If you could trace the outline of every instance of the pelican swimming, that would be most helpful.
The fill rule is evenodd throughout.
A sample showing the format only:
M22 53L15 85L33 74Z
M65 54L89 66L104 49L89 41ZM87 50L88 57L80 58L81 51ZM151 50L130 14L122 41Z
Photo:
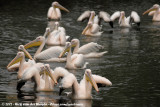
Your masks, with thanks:
M34 59L37 60L42 61L46 60L44 61L50 61L48 60L52 59L52 61L61 62L63 62L67 60L64 58L58 58L59 54L63 51L64 47L57 46L51 47L43 51L42 51L45 45L45 37L40 36L38 37L34 40L30 42L24 46L26 50L27 49L35 46L39 46L39 47L34 55Z
M66 36L66 33L64 28L59 26L59 22L55 22L55 26L54 30L50 33L49 34L48 36L47 34L46 45L51 46L65 46L66 42L66 41L69 37L70 36ZM46 31L47 33L47 30Z
M151 8L144 12L143 15L147 14L145 13L150 13L147 15L152 16L153 16L152 20L155 21L160 21L160 6L158 4L154 4Z
M110 15L106 12L102 11L99 12L99 15L95 15L95 12L93 11L85 11L78 17L77 21L82 21L88 18L91 19L96 23L100 25L100 22L102 18L105 22L109 23L112 28L113 28L113 23L110 19ZM92 17L93 14L94 17Z
M113 21L115 21L115 19L119 18L119 26L122 27L131 27L131 23L132 19L139 27L140 25L140 18L137 12L133 11L132 11L130 16L126 17L125 16L125 12L123 11L119 12L121 11L118 11L116 12L109 18Z
M105 86L111 86L112 84L109 80L104 77L102 77L98 75L93 75L90 69L86 69L82 80L81 80L79 84L75 76L72 74L71 73L67 75L67 76L63 78L61 82L63 84L60 87L60 94L59 92L60 96L63 90L68 88L72 88L72 92L69 96L73 99L92 99L92 95L91 94L92 90L92 86L94 87L97 92L99 92L98 86L102 85Z
M102 36L100 35L104 32L99 31L101 30L101 26L98 24L99 22L98 16L95 16L95 12L93 11L91 11L89 17L90 15L88 23L85 29L83 30L82 35L93 36ZM84 14L83 14L78 18L78 22L80 18L81 20L81 17L82 17L82 19L83 21L83 18L84 18L86 17L83 17L81 16L86 15Z
M57 1L53 2L51 7L49 8L48 13L47 15L48 19L60 20L61 18L61 14L60 9L65 11L68 12L70 11L64 7L57 2L55 2Z
M85 58L89 58L94 57L92 58L96 57L100 57L104 55L104 54L108 52L106 51L102 52L98 52L99 50L104 48L104 47L96 43L92 42L91 42L80 47L80 41L77 39L72 39L71 41L71 45L74 47L73 54L83 54Z
M71 43L67 43L65 48L64 51L63 50L59 56L60 58L68 51L69 51L67 55L67 59L65 68L70 69L83 69L87 67L85 66L89 63L85 62L84 56L81 54L73 54L71 57Z
M34 78L35 82L35 86L37 87L35 87L37 91L53 91L54 87L54 84L57 84L57 82L54 78L54 77L51 73L45 66L46 65L42 65L40 66L35 65L33 66L23 74L21 79L19 80L22 81L27 81L33 78ZM40 76L40 74L42 75L44 76Z
M18 50L19 51L21 51L25 53L25 55L30 59L26 62L24 59L24 69L29 67L33 65L34 63L35 65L35 62L32 57L24 47L23 45L19 45ZM17 71L19 68L20 63L18 62L10 66L7 66L7 70L10 71ZM8 63L8 65L9 65L9 64Z
M18 75L17 73L17 78L20 79L22 78L22 75L28 75L26 76L30 75L31 71L30 73L26 73L31 67L35 65L39 66L43 65L40 63L36 64L34 61L34 64L30 65L31 64L26 64L25 60L25 56L24 52L18 52L16 57L8 64L7 68L13 65L18 62L20 62L19 66ZM26 81L19 81L17 84L17 90L21 90L19 89L24 85ZM28 54L27 52L26 54Z

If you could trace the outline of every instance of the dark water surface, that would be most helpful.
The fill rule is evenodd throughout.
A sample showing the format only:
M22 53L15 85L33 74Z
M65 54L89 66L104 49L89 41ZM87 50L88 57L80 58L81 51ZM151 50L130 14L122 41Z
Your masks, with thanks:
M77 38L81 40L81 45L92 41L97 42L105 47L108 52L103 58L97 59L89 59L89 67L92 71L93 74L97 74L105 77L109 79L113 84L113 86L100 88L100 92L98 93L93 89L93 100L71 100L65 96L58 96L58 88L56 88L54 92L42 92L36 93L31 89L23 88L22 94L16 91L17 77L16 72L8 72L6 69L7 64L14 58L17 52L17 47L22 44L25 44L34 39L38 36L43 34L48 23L46 17L48 9L53 1L49 0L46 3L46 0L19 0L15 1L11 0L1 0L0 3L0 103L5 102L17 103L46 102L50 102L58 104L61 103L75 103L82 104L87 107L96 106L160 106L160 23L154 22L151 21L151 17L145 16L141 16L143 12L154 4L160 2L155 0L152 1L148 0L122 0L76 0L61 0L59 1L62 5L70 10L70 13L62 12L62 20L60 21L61 25L66 29L67 34L73 38ZM101 37L95 38L85 37L81 35L82 29L86 26L86 22L81 23L76 21L77 17L85 10L94 10L97 12L101 10L106 11L111 14L118 10L124 10L128 16L132 10L137 11L141 17L142 22L140 28L135 27L131 28L119 28L116 21L113 30L107 23L103 23L103 30L104 32ZM81 80L85 70L81 70L72 72L77 76L78 80ZM64 66L64 63L50 63L51 67L54 69L55 66ZM36 50L36 48L28 50L33 54Z

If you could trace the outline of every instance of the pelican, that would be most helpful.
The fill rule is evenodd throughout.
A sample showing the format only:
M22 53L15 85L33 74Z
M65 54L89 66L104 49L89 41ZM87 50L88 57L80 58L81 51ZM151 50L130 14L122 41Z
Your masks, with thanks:
M20 61L19 69L17 78L19 79L17 85L17 89L19 92L21 88L26 82L27 81L31 79L33 77L36 83L37 89L37 91L47 90L48 88L46 87L50 87L47 85L50 83L46 82L48 83L43 83L48 79L46 75L43 76L45 76L43 80L43 77L41 80L40 75L40 73L43 69L44 64L42 63L36 63L33 65L27 68L26 69L24 64L25 60L25 56L24 52L18 52L16 57L9 63L8 67L11 66L16 63ZM47 73L54 82L56 83L56 82L53 78L53 77L48 70L47 72L49 72L49 73Z
M25 69L33 65L34 63L35 65L35 62L32 57L24 47L23 45L19 45L18 50L19 51L20 51L24 52L27 57L29 58L28 62L27 63L24 59L24 63L23 66L24 64L24 69ZM11 64L8 64L7 69L9 71L17 71L19 68L20 63L18 62L10 66L9 65Z
M32 65L28 64L26 64L25 60L25 56L24 52L18 52L16 57L8 64L7 68L8 68L13 65L19 62L20 62L19 67L18 73L17 76L18 79L21 79L23 74L28 75L31 73L25 74L26 71L30 69L33 65L36 65L35 63ZM26 81L18 81L17 86L17 90L21 90L19 89L24 85ZM27 52L26 54L28 54Z
M39 46L39 47L36 52L34 56L35 61L36 60L43 61L49 61L51 58L52 60L50 61L62 62L63 62L67 59L63 58L58 58L59 54L63 51L64 47L57 46L51 47L43 51L42 51L45 45L45 38L41 36L38 37L34 40L30 42L24 46L26 50L27 49L35 46Z
M85 66L89 63L85 62L84 56L81 54L73 54L71 57L71 43L67 43L65 48L64 51L63 50L59 56L60 58L68 51L69 51L67 55L67 60L65 68L70 69L83 69L87 67Z
M46 45L51 46L65 46L66 42L66 41L69 37L70 36L66 36L66 33L64 28L63 27L59 27L59 22L55 22L55 29L50 33L49 34L48 36L47 34ZM46 31L47 33L47 28Z
M64 7L57 2L55 2L57 1L53 2L51 7L49 8L48 13L47 15L48 19L59 20L61 19L61 14L60 9L65 11L68 12L70 11Z
M151 8L144 12L143 15L147 14L145 13L150 13L147 15L152 16L153 16L153 19L151 20L156 21L160 21L160 6L158 4L154 4Z
M96 43L92 42L91 42L80 47L80 41L77 39L72 39L71 42L72 46L74 46L73 54L83 54L85 58L89 58L93 57L91 58L99 57L103 56L106 52L107 54L107 51L97 53L99 52L96 51L100 51L99 50L104 48L104 47Z
M100 35L104 32L99 31L101 30L101 28L98 23L99 23L99 21L98 16L95 16L95 12L93 11L91 11L89 16L90 16L88 23L85 29L83 30L82 35L93 36L102 36ZM79 20L81 17L81 16L77 19ZM82 16L84 15L83 13Z
M89 22L84 30L83 29L82 35L91 36L101 36L103 32L99 31L101 30L101 27L97 24L92 23L94 22Z
M125 16L125 12L123 11L119 12L121 11L118 11L116 12L109 18L113 21L118 18L119 18L119 26L122 27L131 27L131 23L132 19L139 27L140 25L140 18L137 12L133 11L132 11L130 16L126 17Z
M33 66L23 74L21 79L19 80L22 81L26 81L31 79L34 78L35 82L36 90L39 91L53 91L54 87L54 84L57 84L57 82L54 78L54 77L51 73L45 66L46 65L42 65L40 66L35 65ZM40 74L42 75L44 76L40 76Z
M78 17L77 21L82 21L86 19L87 18L94 20L95 22L96 23L100 25L100 22L102 18L105 22L109 23L112 28L113 28L113 23L110 19L110 15L106 12L102 11L99 12L99 15L95 15L95 12L93 11L85 11ZM91 17L91 15L95 16L96 17Z
M61 95L61 94L63 90L68 88L72 88L72 92L69 96L73 99L92 99L92 95L91 94L92 90L92 86L94 87L97 92L99 92L98 86L102 86L100 85L107 86L111 86L112 84L109 80L104 77L102 77L98 75L93 75L90 69L86 69L82 80L81 80L79 84L76 78L73 74L69 73L71 74L66 76L62 79L61 83L63 84L60 86L60 90L59 94Z

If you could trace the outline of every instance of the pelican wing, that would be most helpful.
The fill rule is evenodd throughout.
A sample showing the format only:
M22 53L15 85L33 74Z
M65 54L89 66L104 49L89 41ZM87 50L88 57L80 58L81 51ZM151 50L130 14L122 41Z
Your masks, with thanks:
M82 13L77 20L78 21L82 21L86 18L89 18L90 16L91 11L86 11Z
M58 58L59 54L62 52L63 48L63 47L58 46L54 46L54 47L49 48L43 51L39 54L34 57L36 60L45 60L53 58Z
M52 15L53 7L50 7L48 11L47 17L51 19L52 17Z
M107 12L101 11L99 13L99 17L101 18L106 22L110 22L111 21L110 16Z
M74 63L74 65L78 68L82 68L83 67L85 63L84 58L82 54L73 54L71 57L72 63Z
M118 11L113 14L112 15L110 18L112 22L113 21L120 17L120 11Z
M79 48L78 53L81 54L87 54L92 52L96 52L100 50L100 49L104 49L102 48L104 47L96 43L92 42L89 43L84 45Z
M97 75L92 75L94 80L95 80L96 84L97 82L98 87L107 86L111 86L112 85L111 81L104 77Z
M140 21L140 17L137 12L133 11L131 13L131 19L132 17L135 23L139 23Z

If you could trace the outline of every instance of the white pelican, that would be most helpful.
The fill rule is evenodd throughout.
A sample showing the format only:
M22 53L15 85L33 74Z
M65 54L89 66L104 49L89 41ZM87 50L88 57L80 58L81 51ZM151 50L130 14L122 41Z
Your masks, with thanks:
M18 81L26 81L31 79L34 78L35 82L36 90L39 91L53 91L54 87L54 84L57 84L57 82L54 78L54 77L50 71L44 66L46 65L40 65L42 66L36 65L33 66L24 73L26 74L23 74L21 79ZM41 74L42 76L39 75Z
M84 30L83 29L82 35L91 36L101 36L103 32L99 31L101 30L101 27L97 24L92 23L94 22L89 22Z
M57 46L51 47L43 51L42 51L45 45L45 38L41 36L38 37L34 40L30 42L24 46L25 48L25 49L35 46L39 46L39 47L36 52L34 56L35 61L36 60L45 61L49 61L51 58L52 60L50 61L62 62L66 61L66 59L64 58L58 58L59 54L63 51L64 47Z
M125 16L125 12L123 11L119 12L121 11L118 11L116 12L109 18L113 21L118 18L119 18L119 26L122 27L131 27L131 23L132 19L139 27L140 23L140 18L138 14L136 13L138 12L132 11L130 16L126 17Z
M100 11L98 16L94 14L96 13L93 11L85 11L78 17L77 21L82 21L86 19L87 18L89 18L90 19L92 14L96 17L92 17L92 20L96 22L94 23L96 23L100 25L100 22L102 18L105 22L109 23L112 28L113 28L113 23L110 19L110 15L106 12L102 11Z
M33 65L35 65L35 62L32 60L33 62L31 63L34 63L34 64L30 65L30 63L28 64L26 64L25 60L25 56L24 52L18 52L16 57L8 64L7 68L19 62L20 62L19 67L18 73L17 76L18 79L21 79L23 74L28 75L30 74L28 73L29 74L25 74L26 71L30 69ZM19 81L17 84L17 90L21 90L19 89L24 85L26 81Z
M102 56L106 53L108 52L106 51L102 52L98 52L99 50L104 48L104 47L96 43L92 42L91 42L80 47L80 41L77 39L72 39L71 41L71 45L74 46L73 54L83 54L85 58L89 58L93 57L93 58L97 57L101 57Z
M66 36L66 33L64 28L63 27L59 27L59 22L55 22L55 26L54 30L50 33L49 34L48 36L47 34L46 45L51 46L65 46L66 42L66 41L68 38L68 36Z
M93 36L102 36L100 35L104 32L99 31L101 30L101 28L98 23L99 23L99 21L98 16L95 16L95 12L93 11L91 11L89 17L90 15L88 23L85 29L83 30L82 35ZM78 21L82 16L82 18L83 19L82 15L83 16L84 15L86 14L82 14L78 19Z
M60 9L65 11L68 12L69 12L69 10L65 8L57 2L55 2L57 1L53 2L51 7L49 8L48 13L47 15L48 19L60 20L61 18L61 14Z
M94 87L97 92L99 92L98 86L96 85L101 85L101 83L104 87L105 85L107 86L111 86L112 84L109 80L104 77L102 77L98 75L93 75L90 69L86 69L82 80L81 80L79 84L76 78L73 74L70 73L70 75L68 75L62 79L62 86L59 87L61 87L60 89L60 93L59 93L61 96L62 91L67 88L72 88L72 93L70 95L71 98L74 99L92 99L92 95L91 94L92 90L92 86Z
M48 88L50 85L47 84L49 84L48 81L46 81L49 78L45 75L44 74L44 78L40 78L40 72L45 69L43 69L44 64L42 63L36 63L31 66L27 68L26 69L24 64L25 60L25 56L24 52L18 52L16 57L9 63L8 67L20 61L19 69L17 78L19 79L17 85L17 89L19 92L21 88L26 82L27 81L33 78L34 78L35 82L36 82L37 90L38 91L46 90L47 92L47 89L49 90L51 87L49 89ZM50 72L48 71L46 72L49 72L48 74L55 83L57 82L53 79L53 77ZM45 81L47 82L45 84Z
M23 45L21 45L18 47L18 51L20 51L24 52L24 53L29 59L27 63L24 59L24 63L23 66L24 64L24 69L25 69L33 65L34 63L35 65L35 62L31 56L26 49L25 49ZM18 62L14 64L13 63L10 67L10 63L8 64L7 69L9 71L15 71L19 69L20 63Z
M70 69L83 69L87 67L85 66L89 63L85 62L84 56L81 54L73 54L71 57L71 43L67 43L65 48L64 51L63 50L59 56L60 58L68 51L69 51L67 55L67 60L65 68Z
M151 8L144 12L143 15L147 14L145 13L150 13L147 15L152 16L153 16L153 19L151 20L156 21L160 21L160 6L158 4L154 4Z

